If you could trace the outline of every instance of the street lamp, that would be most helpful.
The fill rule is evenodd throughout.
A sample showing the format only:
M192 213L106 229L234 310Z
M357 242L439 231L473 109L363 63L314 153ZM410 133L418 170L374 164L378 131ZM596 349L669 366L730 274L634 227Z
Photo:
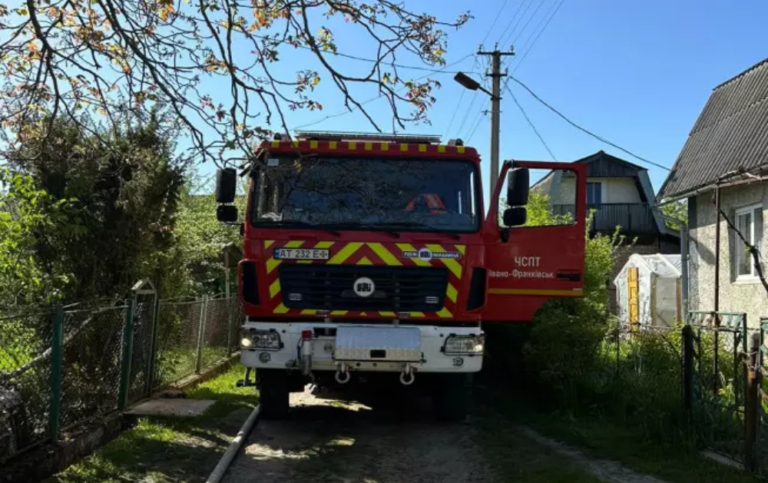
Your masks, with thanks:
M468 89L473 91L480 90L487 94L492 96L491 92L481 86L481 84L476 81L462 72L458 72L454 78L459 84Z

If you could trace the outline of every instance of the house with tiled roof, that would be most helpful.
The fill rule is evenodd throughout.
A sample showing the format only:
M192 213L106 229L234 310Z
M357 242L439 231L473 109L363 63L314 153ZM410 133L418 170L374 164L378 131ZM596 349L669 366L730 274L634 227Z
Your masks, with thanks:
M716 87L713 91L692 129L684 146L657 197L659 203L687 199L690 231L689 264L690 281L689 305L692 310L746 312L750 326L757 326L760 317L768 316L768 296L759 279L757 271L741 238L729 225L729 221L761 253L765 252L764 212L768 206L768 58Z

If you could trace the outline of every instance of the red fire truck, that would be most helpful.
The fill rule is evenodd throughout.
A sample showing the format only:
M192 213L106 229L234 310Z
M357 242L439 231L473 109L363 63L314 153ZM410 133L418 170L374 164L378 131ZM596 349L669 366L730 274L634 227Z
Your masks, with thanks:
M250 370L254 368L264 416L283 417L289 410L289 393L303 390L307 383L339 385L374 377L397 379L404 385L423 385L433 391L436 406L447 420L464 418L469 398L468 376L481 370L485 343L482 322L528 322L543 303L554 297L581 297L584 270L585 166L580 164L519 161L503 163L500 180L508 179L505 196L499 181L485 215L477 150L455 141L442 145L437 137L303 132L291 141L279 138L262 143L253 161L239 174L251 176L243 227L244 255L239 264L239 294L246 317L240 334L241 360L248 370L244 383L248 385ZM577 206L572 224L541 227L526 226L526 207L529 191L529 168L568 172L575 180ZM218 220L233 223L239 219L234 202L237 171L228 167L217 172ZM501 197L506 208L499 214Z

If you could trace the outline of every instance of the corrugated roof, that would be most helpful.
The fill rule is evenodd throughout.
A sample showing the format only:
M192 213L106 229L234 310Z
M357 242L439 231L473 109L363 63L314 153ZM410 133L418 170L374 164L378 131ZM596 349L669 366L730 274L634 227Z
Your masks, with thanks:
M659 199L668 199L682 196L713 183L724 175L737 171L749 171L768 164L768 59L766 59L715 88L689 135L688 139L658 195Z

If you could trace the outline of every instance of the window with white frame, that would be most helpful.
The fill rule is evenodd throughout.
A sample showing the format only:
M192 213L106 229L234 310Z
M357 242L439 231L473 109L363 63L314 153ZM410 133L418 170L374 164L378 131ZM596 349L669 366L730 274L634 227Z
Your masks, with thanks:
M754 246L760 251L763 235L763 214L761 205L753 205L736 210L735 223L736 227L750 245ZM755 278L757 274L754 267L754 262L752 257L740 237L736 233L735 248L735 259L737 279L748 279Z

